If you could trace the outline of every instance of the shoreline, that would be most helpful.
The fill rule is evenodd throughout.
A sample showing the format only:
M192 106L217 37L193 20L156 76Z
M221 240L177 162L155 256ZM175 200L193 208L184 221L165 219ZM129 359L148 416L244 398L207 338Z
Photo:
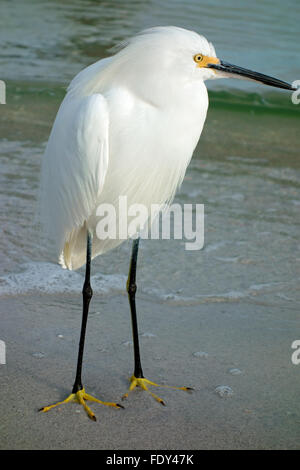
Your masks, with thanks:
M97 416L97 423L90 421L82 408L76 404L64 405L43 414L36 412L39 408L63 399L70 393L74 377L81 316L81 295L17 295L0 299L1 321L1 339L6 342L7 364L0 366L2 388L0 437L1 449L104 449L108 450L177 449L296 449L299 444L299 409L297 397L298 369L290 360L291 352L290 345L294 337L297 312L291 309L283 318L280 308L272 307L272 327L269 323L270 307L242 302L206 304L199 306L172 306L137 298L142 360L145 376L150 380L163 384L194 387L194 393L189 393L161 388L152 390L163 398L167 406L163 407L144 391L134 390L124 404L125 409L117 410L91 403L91 407ZM105 401L118 401L127 390L133 364L130 317L126 296L97 296L93 299L88 324L83 370L83 378L86 391ZM222 398L215 390L220 386L229 386L234 394ZM238 369L240 373L232 374L231 369Z

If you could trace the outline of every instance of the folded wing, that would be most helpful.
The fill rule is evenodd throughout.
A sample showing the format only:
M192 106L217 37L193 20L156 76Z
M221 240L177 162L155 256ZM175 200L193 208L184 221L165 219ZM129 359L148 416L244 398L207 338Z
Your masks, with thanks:
M107 102L101 94L95 94L84 97L75 97L71 94L67 94L60 108L53 126L44 156L42 166L40 200L40 210L41 220L46 232L55 245L57 256L61 253L65 245L78 229L80 230L94 210L99 196L103 187L108 166L109 151L108 146L108 136L109 118Z

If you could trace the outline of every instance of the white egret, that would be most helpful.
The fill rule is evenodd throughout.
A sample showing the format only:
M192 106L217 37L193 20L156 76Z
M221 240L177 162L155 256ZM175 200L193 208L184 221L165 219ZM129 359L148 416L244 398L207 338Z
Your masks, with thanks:
M87 263L83 291L83 313L76 376L72 392L64 401L42 408L44 412L60 404L75 400L82 404L91 419L96 420L95 415L86 404L88 400L116 407L121 407L116 403L103 402L86 393L81 380L82 361L89 305L92 295L90 280L91 261L94 257L112 249L122 242L121 238L98 239L96 231L98 206L104 203L114 205L118 218L118 198L125 195L129 205L139 203L149 208L152 203L160 205L170 202L183 179L185 172L201 134L208 107L208 95L204 80L228 77L245 78L276 87L293 90L286 82L224 62L217 57L213 45L197 33L176 27L155 27L142 32L127 41L115 55L101 60L83 70L72 80L55 120L42 163L41 188L41 212L44 225L56 247L57 257L62 266L71 269L76 269ZM136 286L136 267L139 238L133 240L133 246L127 286L131 312L134 350L134 370L129 391L138 386L147 391L163 405L163 401L149 390L149 386L160 386L145 378L142 371L139 347L135 300ZM185 390L189 387L170 387Z

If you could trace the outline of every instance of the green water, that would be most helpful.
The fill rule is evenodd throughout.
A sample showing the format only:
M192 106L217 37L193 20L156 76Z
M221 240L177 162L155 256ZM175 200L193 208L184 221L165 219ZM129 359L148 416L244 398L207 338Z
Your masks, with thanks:
M147 2L47 1L1 1L0 36L3 46L0 52L0 77L7 83L7 104L0 107L1 202L0 209L2 236L0 242L0 259L3 276L0 285L6 294L16 284L21 291L47 289L48 262L53 262L49 248L41 243L34 222L39 175L40 161L56 113L70 79L83 67L108 54L111 47L128 36L145 27L162 24L173 24L194 29L204 34L215 44L218 55L226 60L291 81L300 78L298 42L299 3L291 0L284 3L278 1L242 2L227 1L197 2ZM203 134L176 200L181 203L205 203L205 247L197 255L185 251L180 241L143 242L139 278L145 295L154 295L161 300L172 299L178 302L229 301L266 301L290 309L299 307L298 279L300 254L299 231L300 184L299 179L299 106L292 104L290 93L239 80L220 80L209 83L210 106ZM117 250L94 261L95 272L109 275L126 276L130 244L126 243ZM63 289L69 278L58 268L56 289ZM71 290L81 290L74 278ZM40 286L40 279L45 279L45 285ZM20 280L14 275L23 274ZM114 280L119 287L119 277Z
M107 54L110 47L132 34L149 26L164 25L175 25L198 31L214 43L218 56L224 60L274 75L286 80L293 80L299 78L299 25L300 5L297 0L287 0L283 2L279 0L241 1L230 0L192 1L167 0L163 2L156 0L110 1L72 0L2 0L0 7L0 74L3 79L34 80L66 82L84 66ZM247 86L244 82L232 82L231 86Z
M299 42L300 37L299 30L300 6L298 0L278 1L263 0L258 2L249 1L238 2L233 0L191 1L168 0L164 2L156 0L145 1L137 0L126 2L118 0L112 2L85 0L46 1L36 0L2 0L0 7L0 79L5 80L8 90L7 103L12 105L29 100L43 102L51 104L55 98L60 101L69 82L83 67L111 54L110 49L124 39L147 27L172 24L194 30L206 36L215 46L218 57L227 61L283 79L290 82L300 79ZM289 93L271 89L252 82L231 79L210 81L206 84L210 90L211 108L224 109L261 112L270 111L299 117L299 106L293 105Z

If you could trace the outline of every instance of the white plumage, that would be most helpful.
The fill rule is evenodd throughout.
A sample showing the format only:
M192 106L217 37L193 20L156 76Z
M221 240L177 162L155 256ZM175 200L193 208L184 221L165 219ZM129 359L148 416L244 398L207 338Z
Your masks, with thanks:
M43 222L49 236L55 243L57 257L64 268L76 269L86 263L86 269L83 290L83 311L75 381L70 395L64 400L42 408L41 411L46 412L59 405L75 400L84 407L89 417L95 421L96 417L86 402L91 401L118 408L119 404L112 402L104 402L86 393L82 383L82 362L89 305L93 294L90 282L91 268L91 258L112 249L123 241L125 236L104 238L98 237L99 207L112 207L120 224L129 226L134 213L128 218L125 209L119 209L120 198L127 198L127 207L143 206L147 214L136 228L137 232L142 228L155 203L157 212L166 203L171 203L178 185L182 182L186 169L202 131L208 106L208 98L204 80L211 78L230 76L244 77L277 87L293 90L292 86L284 82L222 61L216 57L213 46L196 33L173 27L160 27L144 31L129 41L112 57L100 61L82 71L72 81L54 123L42 164L41 193L41 213ZM164 404L163 400L152 392L148 387L163 386L144 378L141 362L135 300L136 286L136 270L139 239L133 242L127 286L132 322L134 358L134 372L130 380L129 390L122 398L127 398L129 392L138 387L149 392L159 403ZM169 388L188 391L190 387L174 387Z
M57 257L62 265L70 269L77 269L85 263L87 229L94 233L92 258L117 246L123 239L100 239L94 234L99 218L96 213L100 204L111 204L115 207L117 219L128 215L118 213L119 196L126 196L128 208L134 204L142 204L149 212L151 204L162 205L171 201L184 176L186 169L202 131L208 106L208 97L204 81L211 78L234 77L258 81L272 86L293 90L289 84L265 75L226 63L216 58L214 47L203 37L194 32L175 27L156 27L142 32L122 45L121 49L113 56L99 61L80 72L72 81L55 120L43 160L41 184L41 216L46 231L55 244Z
M193 32L173 27L161 27L147 30L130 40L113 56L99 61L80 72L72 81L55 120L43 160L41 184L41 214L43 223L49 236L55 243L57 256L64 267L75 270L85 263L86 249L86 226L94 232L98 218L95 212L100 203L114 204L118 216L118 196L127 196L128 206L135 203L142 204L150 208L151 203L162 204L171 201L183 177L202 130L208 105L207 91L195 68L191 57L199 51L211 55L215 55L213 47L204 38ZM124 240L100 240L94 235L92 258L113 248ZM213 75L213 71L205 70L206 75Z

